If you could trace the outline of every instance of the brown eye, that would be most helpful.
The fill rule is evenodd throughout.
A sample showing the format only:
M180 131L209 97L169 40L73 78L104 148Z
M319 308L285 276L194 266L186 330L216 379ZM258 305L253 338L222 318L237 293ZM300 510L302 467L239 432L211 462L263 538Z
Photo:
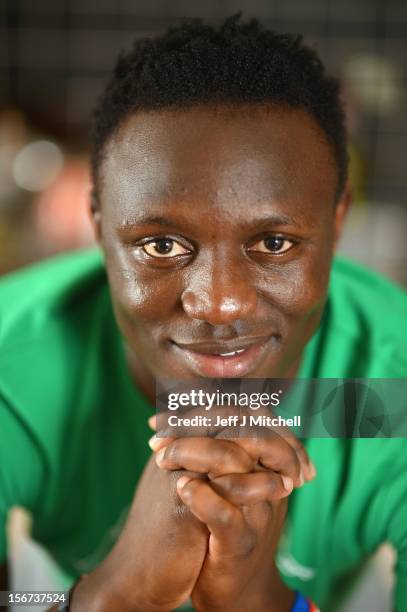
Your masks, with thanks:
M294 242L283 237L279 236L269 236L255 244L251 247L250 247L249 251L253 251L257 252L268 253L281 254L289 250L294 244Z
M169 258L188 253L189 251L179 243L172 239L167 237L163 237L150 242L144 244L142 248L149 256L160 258Z

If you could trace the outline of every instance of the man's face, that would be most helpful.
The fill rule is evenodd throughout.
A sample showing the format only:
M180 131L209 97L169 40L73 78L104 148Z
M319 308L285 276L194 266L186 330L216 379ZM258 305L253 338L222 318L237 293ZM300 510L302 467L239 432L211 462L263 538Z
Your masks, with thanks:
M342 221L344 204L334 207L337 173L333 154L321 129L305 111L270 107L250 107L235 109L201 107L183 111L160 111L138 113L126 120L108 145L101 171L100 200L101 215L94 218L104 252L116 319L138 370L159 377L180 378L203 377L280 377L294 375L304 347L318 326L325 303L334 244Z

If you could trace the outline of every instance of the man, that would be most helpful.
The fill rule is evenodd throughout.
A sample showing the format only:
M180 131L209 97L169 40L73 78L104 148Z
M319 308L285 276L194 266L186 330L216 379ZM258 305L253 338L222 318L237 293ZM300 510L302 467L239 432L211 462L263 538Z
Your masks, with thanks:
M241 23L235 15L216 29L194 19L158 38L138 41L131 52L120 58L111 81L97 108L94 133L92 218L105 263L95 252L66 256L13 275L2 282L1 392L0 506L2 526L8 509L18 503L33 513L33 534L73 579L85 575L73 589L72 611L172 610L190 598L197 610L295 610L309 597L325 611L336 608L344 582L384 540L392 541L398 552L395 609L407 607L407 462L404 439L309 439L302 444L293 437L275 440L188 438L149 441L155 453L149 460L147 419L153 415L154 379L218 377L404 377L406 372L406 295L391 283L346 261L331 262L349 204L346 182L346 135L337 82L326 74L318 57L298 39L266 30L256 22ZM2 560L7 558L3 534L0 549Z

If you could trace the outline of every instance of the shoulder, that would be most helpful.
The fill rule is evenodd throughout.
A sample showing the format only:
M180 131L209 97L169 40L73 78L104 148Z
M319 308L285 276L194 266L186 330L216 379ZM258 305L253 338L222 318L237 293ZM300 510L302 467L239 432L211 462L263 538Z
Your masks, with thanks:
M330 292L335 308L342 308L342 324L349 332L363 320L378 328L381 334L394 335L398 324L397 334L402 333L407 338L406 314L407 310L407 293L405 289L376 272L366 267L341 257L337 257L334 261L331 277Z
M11 343L22 340L22 336L30 338L42 324L53 322L63 315L63 311L79 301L81 297L102 280L104 273L102 259L99 250L93 249L60 256L35 264L3 277L0 281L0 353Z
M64 432L81 388L84 372L84 363L89 368L97 356L97 348L94 337L96 329L103 327L102 318L110 315L108 289L101 255L95 249L62 256L34 265L3 278L0 282L0 396L19 422L48 454L57 453L64 436Z
M334 356L338 364L338 373L331 373L335 376L364 377L394 377L405 376L407 371L407 293L404 289L377 273L363 266L339 257L335 259L331 274L328 302L327 315L324 323L326 329L325 342L330 345L329 357L332 364Z

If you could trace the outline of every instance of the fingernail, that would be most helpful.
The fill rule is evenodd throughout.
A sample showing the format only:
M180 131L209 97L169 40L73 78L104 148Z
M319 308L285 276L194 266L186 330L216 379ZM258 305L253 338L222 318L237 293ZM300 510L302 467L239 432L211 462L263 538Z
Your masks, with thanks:
M303 470L302 466L300 470L299 481L299 485L297 486L301 487L303 486L305 481L304 476Z
M281 476L282 482L283 480L283 485L286 490L286 491L291 492L293 488L294 484L292 479L289 477L285 476Z
M158 449L162 441L162 438L156 438L158 437L154 434L148 441L148 443L151 449L154 451Z
M316 477L317 473L314 463L310 461L309 465L308 470L309 479L312 479Z
M316 470L314 465L310 460L304 468L303 467L304 471L305 478L308 482L309 481L314 479L316 475Z
M177 488L180 490L182 490L185 485L190 481L193 479L187 476L183 476L177 480Z
M148 424L151 429L156 430L156 421L157 419L155 414L148 419Z
M157 453L156 458L156 463L160 463L163 460L166 449L164 448L163 448Z

